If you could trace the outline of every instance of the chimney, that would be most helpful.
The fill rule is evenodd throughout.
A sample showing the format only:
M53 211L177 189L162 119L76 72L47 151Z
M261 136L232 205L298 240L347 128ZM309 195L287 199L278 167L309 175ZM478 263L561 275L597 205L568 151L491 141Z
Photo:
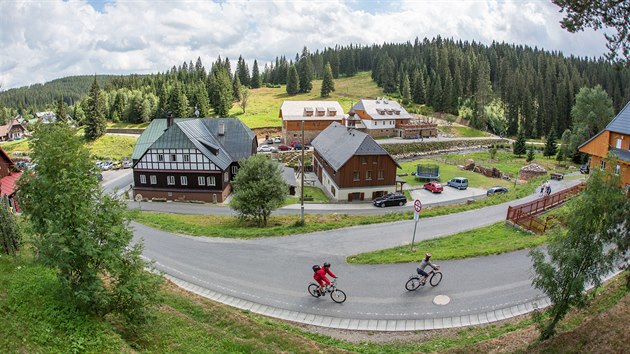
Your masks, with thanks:
M218 135L221 136L225 135L225 126L223 121L220 121L218 127Z
M173 115L172 112L168 111L166 115L167 121L167 128L169 128L173 125L174 121Z

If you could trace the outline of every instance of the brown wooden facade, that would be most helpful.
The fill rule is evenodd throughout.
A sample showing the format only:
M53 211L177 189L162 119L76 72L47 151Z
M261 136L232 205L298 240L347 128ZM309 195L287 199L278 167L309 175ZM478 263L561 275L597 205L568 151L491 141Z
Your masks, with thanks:
M626 188L630 189L630 162L618 159L615 159L613 164L607 163L605 160L608 156L610 149L613 148L630 151L630 135L605 130L578 149L582 152L591 155L589 164L591 169L601 169L605 168L619 175L622 183Z

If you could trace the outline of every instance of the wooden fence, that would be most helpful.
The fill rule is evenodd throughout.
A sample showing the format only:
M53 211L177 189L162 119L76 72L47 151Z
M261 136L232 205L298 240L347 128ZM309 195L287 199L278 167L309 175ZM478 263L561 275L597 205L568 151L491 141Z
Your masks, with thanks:
M550 217L547 217L544 221L536 216L563 203L569 198L581 192L585 186L584 184L580 184L561 191L530 202L515 206L509 206L506 218L506 220L514 224L517 224L533 232L541 234L546 231Z

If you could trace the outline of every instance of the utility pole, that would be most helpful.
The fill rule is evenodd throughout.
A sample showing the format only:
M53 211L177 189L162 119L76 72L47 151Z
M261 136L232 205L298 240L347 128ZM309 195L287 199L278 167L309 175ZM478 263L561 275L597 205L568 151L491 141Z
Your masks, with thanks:
M301 223L303 226L305 222L304 219L304 178L305 168L304 161L305 157L304 148L305 141L304 136L304 120L302 120L301 123L301 134L302 138L301 147L301 196Z

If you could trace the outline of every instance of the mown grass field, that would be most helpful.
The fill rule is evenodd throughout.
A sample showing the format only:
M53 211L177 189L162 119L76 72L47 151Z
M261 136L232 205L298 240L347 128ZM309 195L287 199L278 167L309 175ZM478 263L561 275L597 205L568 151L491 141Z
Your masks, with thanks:
M493 225L459 233L453 235L417 242L412 252L410 245L406 245L347 257L347 262L354 264L375 264L419 262L423 258L426 251L430 251L438 262L442 260L469 258L503 253L537 246L546 242L546 235L534 235L507 225L503 221Z
M455 137L473 138L478 137L488 137L492 135L489 133L469 127L463 126L441 126L438 128L447 134L451 134Z
M336 91L332 93L329 97L321 98L320 93L322 80L312 80L313 87L310 93L299 94L291 96L286 93L286 89L284 85L279 88L265 88L251 89L249 100L245 113L243 113L241 107L235 103L229 113L230 117L236 117L240 119L250 128L281 127L281 120L279 117L279 111L283 101L288 100L325 100L338 101L346 113L361 98L379 97L384 95L382 89L377 86L371 79L369 72L361 72L356 75L351 77L341 77L334 80Z
M309 186L305 186L304 191L305 203L326 203L330 201L330 200L326 195L320 188ZM300 197L299 193L295 196L288 196L284 204L285 205L300 203Z
M134 136L110 135L105 135L90 143L86 143L87 148L88 148L95 159L103 159L110 158L114 160L121 160L125 157L131 158L134 147L138 138Z
M23 250L17 257L0 256L0 352L7 353L124 353L141 352L214 353L334 353L348 352L375 353L453 352L458 353L487 352L499 349L508 352L564 352L568 347L574 352L625 352L630 334L627 319L630 315L630 297L623 278L619 277L596 292L592 303L582 309L572 311L559 325L559 333L555 338L541 343L536 340L537 333L529 316L484 326L470 327L451 330L396 334L388 333L360 332L345 336L342 331L328 331L330 336L308 331L308 328L236 309L187 293L167 282L161 288L155 321L145 326L140 336L131 336L120 328L117 319L109 317L102 318L86 315L76 310L62 294L59 281L52 270L34 263L29 253Z

